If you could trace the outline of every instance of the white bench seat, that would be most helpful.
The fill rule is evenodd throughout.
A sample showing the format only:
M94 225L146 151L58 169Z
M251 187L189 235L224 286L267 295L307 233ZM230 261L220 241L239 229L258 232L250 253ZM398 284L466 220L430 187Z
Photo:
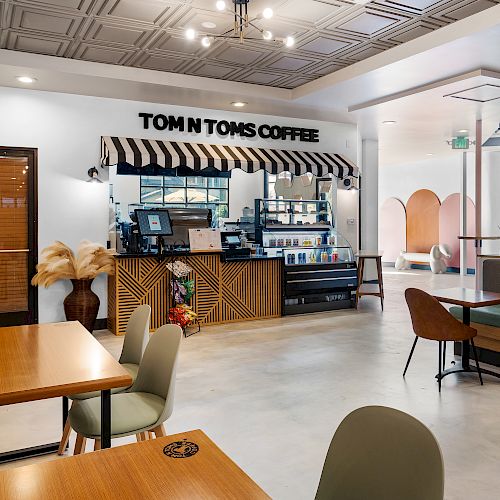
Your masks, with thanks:
M404 251L403 256L407 261L415 263L430 263L431 257L430 258L430 253L415 253L405 252Z

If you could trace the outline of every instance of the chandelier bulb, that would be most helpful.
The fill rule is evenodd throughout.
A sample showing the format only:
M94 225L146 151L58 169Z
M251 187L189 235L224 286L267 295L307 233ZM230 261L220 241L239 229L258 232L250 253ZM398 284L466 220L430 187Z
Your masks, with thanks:
M273 13L274 14L272 9L268 7L269 8L265 8L262 13L262 17L266 19L270 19L273 17Z
M212 43L212 39L210 37L206 36L202 38L201 41L202 46L206 48L210 47L211 43Z
M194 29L190 28L186 30L185 35L188 40L194 40L196 37L196 32Z
M216 2L216 6L217 10L222 11L224 11L226 9L226 5L225 1L221 0L220 0Z
M284 40L284 42L285 46L290 48L290 47L294 46L295 42L295 39L293 37L289 36L287 36Z
M262 32L262 36L264 40L270 40L274 37L273 36L272 32L268 31L269 30L265 30Z

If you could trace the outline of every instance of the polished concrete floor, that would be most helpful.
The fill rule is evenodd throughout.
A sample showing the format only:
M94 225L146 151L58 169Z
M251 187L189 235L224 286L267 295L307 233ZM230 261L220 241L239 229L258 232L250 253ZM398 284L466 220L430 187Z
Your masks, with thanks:
M166 424L168 434L198 428L203 430L266 491L275 499L313 499L328 446L336 427L351 410L366 405L387 405L410 413L426 424L435 434L443 450L446 472L446 500L496 499L500 490L500 380L485 376L485 384L482 388L473 374L453 375L446 378L440 395L434 377L437 366L437 343L423 341L419 343L405 381L402 372L413 338L409 316L403 297L404 288L412 286L427 290L455 286L473 286L473 278L454 275L436 275L423 271L397 272L388 268L384 275L386 296L385 311L381 312L379 299L363 297L358 311L349 310L203 328L201 333L183 341L180 354L174 414ZM0 414L0 431L4 444L15 445L22 416L13 417L23 409L27 429L20 431L40 440L40 425L49 422L58 434L60 403L51 402L52 406L33 411L33 405ZM117 356L121 347L121 339L100 331L97 338ZM114 445L131 440L115 440ZM22 465L18 462L7 466Z

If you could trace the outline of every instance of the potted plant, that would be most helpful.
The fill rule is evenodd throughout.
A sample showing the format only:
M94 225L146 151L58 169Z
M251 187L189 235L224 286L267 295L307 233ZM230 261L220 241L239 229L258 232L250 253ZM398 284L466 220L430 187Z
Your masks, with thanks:
M101 273L114 274L114 250L108 250L99 244L86 241L81 242L75 254L66 244L58 241L44 249L41 254L41 260L37 267L37 273L32 280L33 285L47 287L60 280L70 279L74 288L64 301L64 311L68 321L79 321L88 331L93 332L100 304L98 296L92 291L91 286L95 277Z

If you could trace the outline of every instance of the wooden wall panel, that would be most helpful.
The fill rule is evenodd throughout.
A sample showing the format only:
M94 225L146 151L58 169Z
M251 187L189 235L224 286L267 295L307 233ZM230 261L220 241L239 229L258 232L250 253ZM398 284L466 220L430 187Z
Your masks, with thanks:
M195 280L195 294L192 300L193 307L201 324L216 324L281 316L282 292L282 260L262 260L230 262L222 262L219 254L193 255L178 258L186 262L193 270L191 278ZM155 330L167 322L168 311L172 304L169 283L172 275L165 266L172 258L160 262L155 258L131 258L116 258L116 275L109 278L108 285L108 328L116 334L124 334L127 321L134 309L141 304L149 304L152 308L151 329Z
M440 202L435 193L429 190L419 190L412 194L408 201L406 206L407 220L407 251L411 253L429 253L432 246L439 243L439 216Z

